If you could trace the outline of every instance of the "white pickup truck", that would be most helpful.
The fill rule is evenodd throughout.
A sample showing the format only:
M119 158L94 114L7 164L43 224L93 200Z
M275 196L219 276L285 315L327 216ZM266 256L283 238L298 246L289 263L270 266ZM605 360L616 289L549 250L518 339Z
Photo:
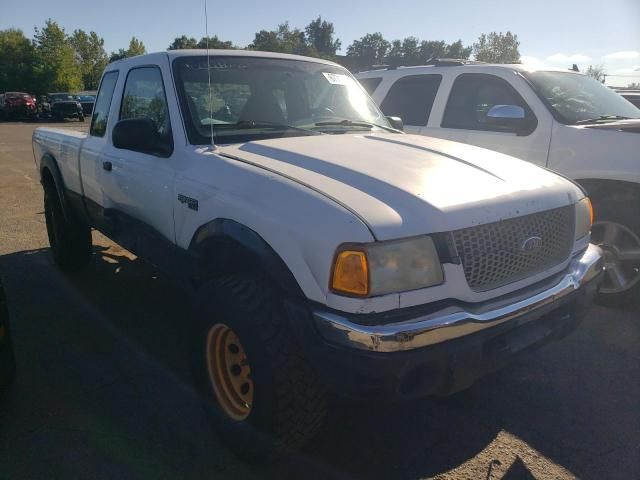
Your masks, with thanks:
M380 70L359 73L357 77L386 114L401 117L407 132L467 143L507 154L553 170L574 180L584 187L593 201L596 221L592 233L592 241L603 248L606 264L606 270L599 301L612 305L635 306L640 302L640 145L640 110L612 90L586 75L562 69L535 69L522 65L497 65L444 60L425 66Z
M590 202L578 185L544 169L482 148L405 134L395 130L355 79L343 68L328 61L260 52L183 50L139 56L110 64L103 74L88 134L52 128L37 128L33 136L34 156L44 190L46 222L54 260L64 270L85 267L91 256L91 228L95 228L164 271L196 296L196 318L183 320L191 332L195 383L210 409L216 426L236 453L251 461L266 458L284 446L300 446L316 431L324 416L327 391L359 397L407 398L455 392L508 361L517 352L567 334L575 326L596 293L604 262L599 247L590 244Z

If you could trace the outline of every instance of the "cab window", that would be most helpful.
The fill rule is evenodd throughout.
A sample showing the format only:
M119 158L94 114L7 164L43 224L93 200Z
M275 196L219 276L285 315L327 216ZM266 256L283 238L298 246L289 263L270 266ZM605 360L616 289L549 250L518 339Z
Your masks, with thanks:
M103 137L105 133L106 129L109 112L118 77L118 71L112 71L104 74L96 100L92 116L92 120L90 130L90 136Z

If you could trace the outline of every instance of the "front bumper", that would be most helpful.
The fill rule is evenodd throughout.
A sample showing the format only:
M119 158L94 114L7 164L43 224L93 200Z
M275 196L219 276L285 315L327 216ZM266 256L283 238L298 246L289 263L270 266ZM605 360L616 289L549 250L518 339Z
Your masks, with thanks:
M601 249L591 244L586 250L573 258L568 268L561 274L543 283L481 305L459 304L452 302L435 311L421 312L414 309L392 323L375 324L375 316L348 316L315 308L313 312L315 338L307 332L305 348L318 371L335 391L353 396L390 396L411 397L455 392L471 385L475 379L506 364L514 354L552 339L564 336L576 326L597 292L603 266Z

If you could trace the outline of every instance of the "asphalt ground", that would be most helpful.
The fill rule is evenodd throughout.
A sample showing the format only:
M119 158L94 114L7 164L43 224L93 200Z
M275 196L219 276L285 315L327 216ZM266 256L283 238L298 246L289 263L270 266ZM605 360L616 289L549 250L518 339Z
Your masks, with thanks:
M255 469L238 462L209 428L189 382L186 333L189 300L162 275L101 235L94 232L95 254L87 271L67 276L53 266L45 230L42 193L32 155L31 136L36 124L0 123L0 270L8 296L18 367L17 381L0 401L0 479L239 479L340 478L395 479L435 478L452 479L640 479L640 313L595 307L579 329L568 337L518 359L506 369L488 377L469 390L454 396L392 405L335 401L327 424L316 439L301 452L271 466ZM87 128L80 123L68 121L64 128Z

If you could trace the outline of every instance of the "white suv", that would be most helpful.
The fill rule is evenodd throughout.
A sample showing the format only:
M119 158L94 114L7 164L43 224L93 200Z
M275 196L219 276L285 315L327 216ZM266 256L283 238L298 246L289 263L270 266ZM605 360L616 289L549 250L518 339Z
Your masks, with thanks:
M535 70L522 65L496 65L445 60L436 62L432 65L371 71L358 74L357 78L369 92L385 114L402 118L406 132L468 143L511 155L550 169L574 179L587 190L594 203L596 222L593 229L593 241L601 246L605 253L607 270L601 291L601 301L611 304L634 304L640 297L640 135L640 111L618 94L589 77L572 71L556 69Z

